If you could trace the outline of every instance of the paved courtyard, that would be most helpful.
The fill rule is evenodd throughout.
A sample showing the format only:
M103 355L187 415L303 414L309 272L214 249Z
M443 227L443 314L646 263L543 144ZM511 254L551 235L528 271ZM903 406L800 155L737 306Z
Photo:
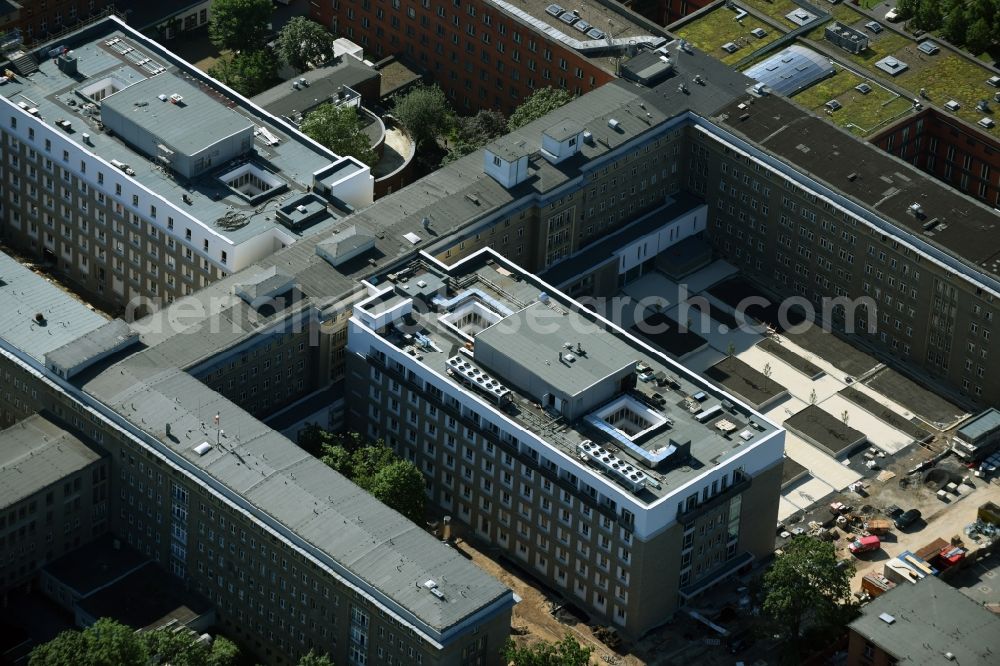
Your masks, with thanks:
M696 372L703 373L731 354L788 391L788 397L765 410L765 416L779 424L813 403L839 420L847 412L847 425L864 433L871 445L890 455L898 453L915 442L912 437L840 394L848 386L869 396L879 405L905 420L919 416L898 401L879 392L880 382L866 383L855 379L882 375L883 367L876 359L815 326L804 332L791 331L769 336L781 346L773 348L786 359L782 359L759 345L766 338L764 328L731 330L734 309L707 291L738 273L734 267L722 261L717 261L685 278L683 292L676 282L659 273L648 274L625 287L624 293L636 301L655 302L657 298L665 299L663 312L676 321L690 324L692 330L708 342L708 346L683 356L681 362ZM783 519L863 478L860 473L796 435L788 433L786 437L786 455L807 469L808 475L782 492L778 519ZM678 303L678 294L686 294L691 303L703 299L709 303L709 318L703 318L699 311ZM811 363L823 372L811 378L800 368ZM933 403L933 413L939 420L948 415L946 408ZM635 315L621 323L632 326ZM917 395L916 399L926 402L925 396Z

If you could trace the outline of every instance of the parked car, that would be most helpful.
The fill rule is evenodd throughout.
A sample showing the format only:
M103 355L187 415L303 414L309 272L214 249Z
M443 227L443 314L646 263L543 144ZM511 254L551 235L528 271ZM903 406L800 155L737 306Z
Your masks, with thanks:
M896 22L900 17L900 13L897 8L894 7L885 13L884 19L889 22Z
M849 546L849 550L852 554L857 555L861 553L877 550L880 548L880 541L879 537L873 535L869 536L861 537L853 542Z
M895 517L894 522L897 529L905 529L921 518L921 512L916 509L911 509L902 513Z

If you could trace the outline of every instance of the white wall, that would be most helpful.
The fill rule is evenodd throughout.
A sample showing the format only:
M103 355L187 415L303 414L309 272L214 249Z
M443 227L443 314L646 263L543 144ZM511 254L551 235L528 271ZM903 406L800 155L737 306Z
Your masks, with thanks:
M510 162L500 157L487 148L484 152L484 171L505 187L510 188L522 182L527 176L528 157L524 156L515 161Z
M344 162L350 162L363 168L359 171L328 184L332 195L347 203L356 209L360 209L369 205L373 202L374 177L372 176L370 167L350 156L346 156L334 161L334 165L340 164ZM323 167L324 172L330 167Z
M465 390L422 362L407 354L372 331L355 315L348 323L347 351L366 357L373 349L385 353L386 357L403 365L406 370L412 370L419 378L457 400L462 408L480 413L484 430L488 423L496 424L502 433L515 438L522 444L537 451L540 457L555 463L558 469L568 471L598 490L599 494L614 501L619 509L628 509L635 517L634 531L637 537L645 540L676 523L678 508L689 495L696 492L701 496L702 489L726 476L731 479L735 468L743 467L747 474L754 475L781 460L784 448L784 430L778 430L754 442L741 446L736 454L688 482L671 490L667 496L646 505L624 488L612 482L592 468L581 463L576 457L557 448L521 426L474 394Z
M706 228L707 218L707 206L703 204L667 222L662 226L650 233L616 250L614 255L618 258L619 274L623 273L654 257L661 252L683 240L698 233ZM655 212L651 215L659 214Z

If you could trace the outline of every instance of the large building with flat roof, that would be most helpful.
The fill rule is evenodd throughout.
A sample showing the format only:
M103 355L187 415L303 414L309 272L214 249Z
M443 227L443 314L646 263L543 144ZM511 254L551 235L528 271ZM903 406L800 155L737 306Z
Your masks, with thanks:
M515 3L502 0L470 0L459 4L394 0L390 8L369 0L325 0L310 4L310 16L336 33L355 41L379 59L392 55L404 57L438 83L461 113L493 108L508 114L536 90L547 87L563 88L577 95L588 92L616 78L620 62L644 47L656 47L668 40L660 27L615 2L583 0L565 6L543 0L524 0Z
M386 442L426 473L430 497L447 513L591 615L634 638L662 624L693 597L771 554L785 432L716 387L490 250L485 249L448 267L426 255L367 282L369 297L355 304L347 339L347 400L351 427Z
M4 241L46 263L88 295L105 306L141 314L198 289L318 230L372 201L373 181L369 168L350 157L337 156L298 132L293 125L263 110L112 17L63 38L54 51L48 46L27 54L39 71L24 66L0 88L0 107L5 108L3 166L6 181ZM301 225L277 213L316 202L321 208Z
M33 578L40 568L106 532L109 527L109 462L106 455L56 423L48 415L36 414L0 431L0 563L0 594Z
M930 664L945 662L977 666L987 666L996 662L996 656L1000 649L1000 617L935 576L928 576L917 583L897 586L863 607L860 617L850 623L847 662L848 666L880 666L897 663Z
M97 334L105 319L39 350L31 336L1 342L3 370L18 389L1 395L4 412L16 421L43 409L58 414L109 452L112 477L123 485L111 498L110 529L212 600L224 628L270 663L317 646L341 662L460 663L495 657L509 627L513 595L508 589L326 468L260 421L332 389L345 396L347 420L389 441L423 469L432 500L545 580L557 595L638 636L772 547L783 432L716 388L599 317L577 308L572 296L615 294L625 284L674 261L670 250L701 239L777 296L872 295L876 331L857 336L888 359L987 401L999 394L990 330L1000 289L992 211L778 97L754 95L753 82L679 42L669 42L634 68L649 85L617 79L405 188L259 257L130 326L140 342L109 351L121 331ZM557 323L549 338L530 331L518 346L498 332L541 316ZM159 130L147 122L130 141L110 141L129 158L160 147L142 138ZM283 200L273 215L306 224L316 204L311 198L302 210ZM20 132L34 115L12 110ZM236 183L260 188L245 170Z

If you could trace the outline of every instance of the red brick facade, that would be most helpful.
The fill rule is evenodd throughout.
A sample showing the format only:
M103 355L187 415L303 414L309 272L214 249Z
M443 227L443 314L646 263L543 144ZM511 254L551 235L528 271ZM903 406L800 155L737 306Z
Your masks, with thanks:
M716 0L630 0L621 4L661 26L666 26L710 4Z
M21 29L23 43L28 44L43 41L47 35L53 34L74 26L80 21L99 13L107 7L113 4L113 0L27 0L20 3L21 7L5 15L0 15L0 34L5 34L15 29Z
M962 192L994 207L1000 207L1000 141L981 132L975 131L949 115L932 109L925 110L872 138L872 143L886 151L909 162Z
M585 93L613 79L613 74L570 48L536 31L481 0L312 0L309 16L330 28L335 33L362 45L367 58L375 60L394 54L425 70L430 78L440 85L459 112L473 112L480 109L497 109L508 114L534 90L550 86L565 88L575 94Z

